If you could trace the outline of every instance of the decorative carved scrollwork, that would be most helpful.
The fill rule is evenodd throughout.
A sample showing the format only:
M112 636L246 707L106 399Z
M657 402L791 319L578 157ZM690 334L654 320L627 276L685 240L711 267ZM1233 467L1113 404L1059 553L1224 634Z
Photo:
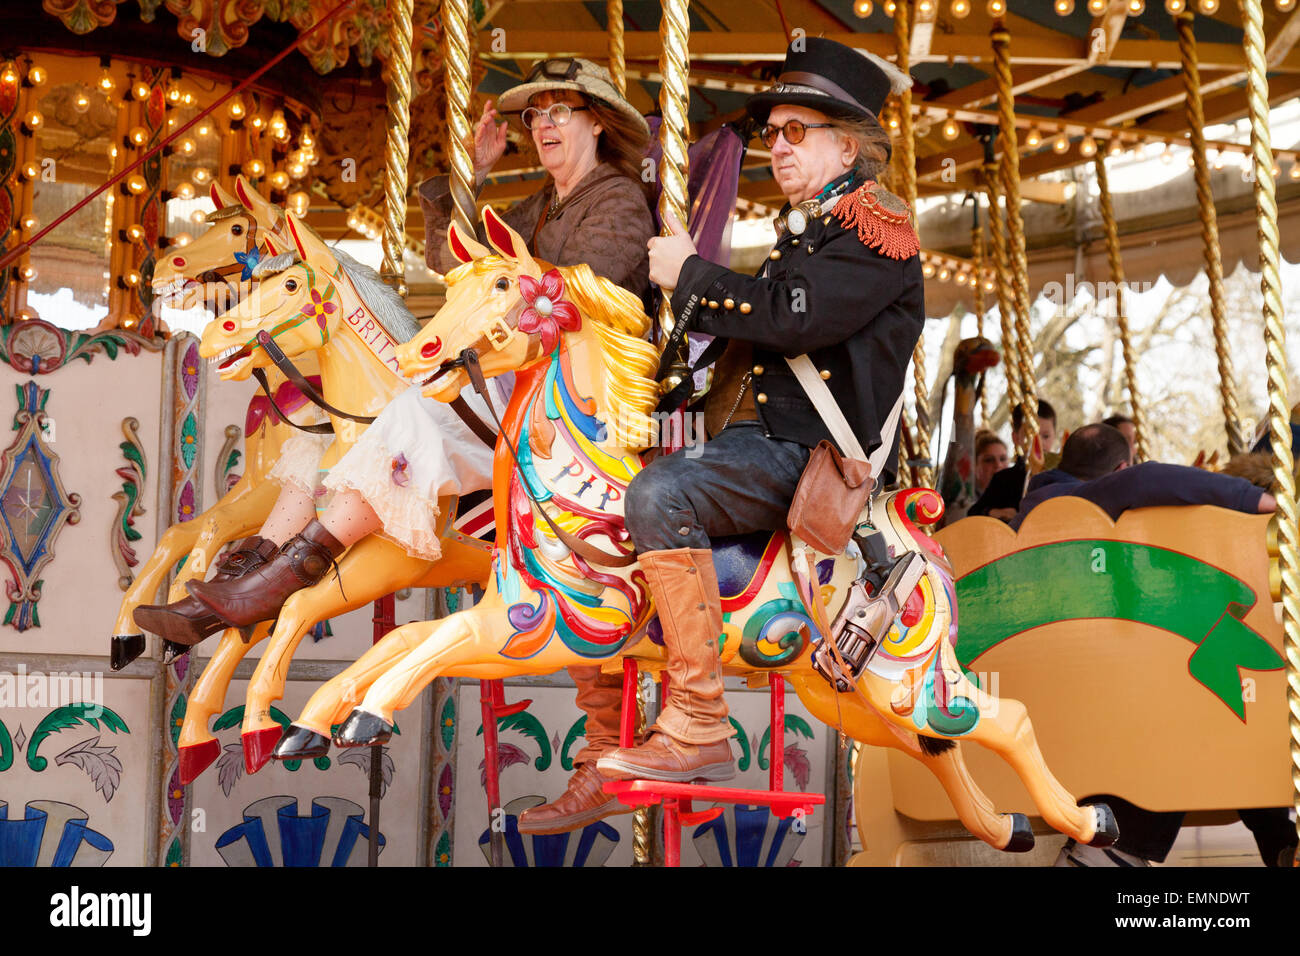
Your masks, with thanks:
M138 435L139 421L132 416L122 420L122 430L127 440L119 445L127 464L117 469L116 473L123 481L122 489L111 496L118 504L112 527L114 543L112 556L119 572L118 586L124 591L129 590L134 578L131 569L140 562L130 543L141 539L141 533L134 528L134 518L146 512L140 502L143 491L146 468L145 452Z

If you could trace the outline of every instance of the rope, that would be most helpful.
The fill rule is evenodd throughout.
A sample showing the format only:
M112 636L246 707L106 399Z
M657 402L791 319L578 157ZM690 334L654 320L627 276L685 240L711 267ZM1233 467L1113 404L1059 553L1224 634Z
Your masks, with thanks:
M609 71L615 86L622 95L626 96L626 75L623 0L607 0L606 6L607 14L607 25L609 37Z
M1100 206L1104 227L1111 281L1113 286L1116 317L1125 369L1125 377L1135 429L1135 456L1138 463L1149 459L1143 415L1141 410L1136 375L1136 363L1124 301L1125 274L1122 260L1118 228L1108 182L1105 154L1099 149L1094 160L1100 196Z
M933 469L925 460L930 458L931 436L932 432L927 378L924 329L915 344L913 355L915 412L914 436L920 460L912 471L916 486L934 487ZM917 185L911 87L897 96L897 113L900 125L896 153L896 181L902 196L912 209L914 224ZM896 65L906 74L910 68L910 20L912 4L909 0L898 0L894 14L894 31L897 54Z
M1189 11L1175 17L1183 69L1182 73L1186 92L1186 115L1190 133L1190 143L1194 164L1194 174L1203 241L1206 272L1208 280L1210 308L1220 380L1220 390L1230 455L1246 451L1247 442L1243 436L1237 403L1225 305L1222 262L1217 223L1217 214L1211 187L1203 128L1205 124L1196 41L1193 32L1194 17Z
M445 35L444 68L447 93L447 122L451 171L450 178L450 192L453 208L453 221L468 235L475 235L474 223L476 218L472 140L472 131L469 119L470 93L470 68L469 9L468 0L443 0L442 12Z
M389 5L391 16L389 35L390 56L388 61L387 120L384 185L385 201L383 247L381 274L404 297L407 291L404 274L405 229L407 213L407 198L411 85L413 0L392 0Z
M1248 97L1260 247L1260 264L1268 380L1269 416L1276 500L1282 611L1288 692L1291 768L1295 805L1300 812L1300 573L1300 555L1289 416L1288 369L1279 267L1279 241L1276 184L1273 178L1266 55L1261 0L1242 0L1241 5L1248 74Z
M1020 404L1024 417L1023 441L1017 450L1028 458L1038 431L1036 380L1033 365L1033 344L1029 326L1030 304L1028 286L1026 242L1021 207L1019 155L1014 109L1010 55L1010 34L1003 26L996 26L991 35L992 40L999 119L999 139L1002 155L1001 172L1007 212L1007 247L1014 297L1016 358L1020 376Z

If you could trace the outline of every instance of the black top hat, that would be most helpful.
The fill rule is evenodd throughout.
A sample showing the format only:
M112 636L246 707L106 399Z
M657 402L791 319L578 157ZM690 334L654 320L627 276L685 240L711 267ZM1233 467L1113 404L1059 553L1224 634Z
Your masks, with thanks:
M798 105L807 106L834 117L876 120L890 92L899 92L910 85L910 79L890 63L825 38L798 38L788 49L781 73L772 88L750 97L746 104L748 112L758 123L765 123L770 110L776 105Z

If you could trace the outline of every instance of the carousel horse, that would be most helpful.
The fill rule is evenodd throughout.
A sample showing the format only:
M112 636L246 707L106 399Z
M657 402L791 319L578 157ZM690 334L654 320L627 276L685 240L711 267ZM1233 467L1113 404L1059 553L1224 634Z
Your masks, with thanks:
M945 503L945 523L950 524L966 516L966 512L978 497L975 481L975 407L984 383L984 372L1000 363L1000 353L994 345L981 336L961 340L954 353L952 380L954 385L953 430L952 440L943 466L939 487Z
M622 511L628 484L643 466L636 450L654 442L657 350L641 338L649 326L638 299L582 266L555 268L531 258L523 241L488 208L482 212L492 253L453 226L450 247L463 264L448 274L448 301L421 333L398 351L404 372L426 379L426 394L444 401L456 396L467 378L467 364L487 376L516 372L515 386L496 449L493 485L498 534L492 578L479 604L437 621L408 624L389 633L350 667L318 689L275 751L279 760L318 755L328 749L332 724L339 746L364 746L388 740L396 711L406 708L436 676L497 678L553 672L569 664L615 664L626 653L662 669L665 656L642 572L621 544L627 540ZM780 670L817 717L860 741L899 749L923 763L941 781L966 827L995 848L1026 851L1034 842L1024 815L998 814L968 775L957 740L967 737L999 753L1021 777L1046 821L1078 840L1107 846L1118 834L1108 808L1080 807L1048 771L1023 705L988 695L963 675L952 653L956 623L951 574L942 553L916 526L942 514L940 496L924 488L885 494L873 503L874 528L898 557L910 551L924 556L925 572L853 691L839 694L809 663L836 595L843 597L857 573L857 558L847 554L814 562L784 531L714 541L725 621L719 647L724 670L758 679ZM598 563L589 548L565 545L576 538L606 554ZM568 533L552 535L537 509Z
M278 459L282 445L295 432L261 395L251 401L245 420L245 470L239 481L208 509L191 521L170 525L125 594L116 620L111 645L111 666L118 671L144 652L145 638L132 616L137 608L151 601L168 574L183 557L186 561L168 591L167 604L186 597L185 582L204 575L223 545L258 531L275 503L278 488L265 478ZM242 177L237 177L234 197L215 183L209 192L217 210L208 217L214 225L194 242L159 258L153 281L154 292L170 305L183 309L209 309L216 317L249 293L256 281L252 272L259 260L269 255L268 242L279 242L281 249L289 244L282 210L262 198ZM274 368L269 375L279 408L288 414L299 410L307 399ZM184 647L168 647L168 654L184 653Z
M411 384L399 374L393 349L415 331L416 325L400 298L370 270L334 251L292 214L287 221L292 249L282 252L272 239L271 257L259 266L260 282L254 290L205 329L199 353L212 361L222 380L246 380L254 369L273 364L261 342L264 335L292 359L313 352L320 366L323 397L331 405L360 416L375 415ZM441 557L436 561L410 555L401 546L378 535L368 535L339 558L337 570L312 587L294 593L283 606L248 688L242 737L247 771L254 772L265 763L282 730L271 716L271 701L282 697L291 656L315 622L350 611L401 588L463 586L485 582L490 570L489 546L452 528L457 498L439 499ZM208 729L208 721L221 710L235 667L265 631L260 627L250 642L234 629L227 629L189 698L178 744L182 781L192 780L220 754L218 742ZM326 471L356 442L365 426L330 413L336 437L320 463Z

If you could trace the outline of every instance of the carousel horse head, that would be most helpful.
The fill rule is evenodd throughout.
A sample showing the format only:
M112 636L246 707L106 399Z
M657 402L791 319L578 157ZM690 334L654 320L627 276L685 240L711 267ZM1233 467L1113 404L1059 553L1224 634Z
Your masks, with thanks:
M971 382L981 373L999 364L1001 357L999 350L988 340L981 336L962 339L955 350L953 368L959 384L963 384L963 380Z
M268 243L277 237L283 246L289 242L285 233L285 213L264 198L240 175L236 180L234 196L214 182L209 192L216 209L206 217L211 226L202 236L185 246L159 256L153 280L153 289L169 306L185 309L205 306L218 316L241 298L255 278L253 273L259 261L269 255Z
M595 274L586 264L558 268L532 257L523 239L487 206L481 215L491 250L453 225L449 231L450 250L462 264L447 274L447 302L416 337L396 351L404 375L425 384L425 395L451 402L468 380L461 354L472 349L487 377L562 360L580 391L600 408L607 426L606 441L630 448L645 447L656 395L653 374L658 359L655 347L642 339L650 326L638 296Z
M255 367L272 367L273 361L259 342L259 333L266 333L289 358L326 347L344 315L345 304L356 302L348 272L345 268L346 256L331 250L324 241L299 218L290 213L287 220L292 246L283 250L272 237L267 239L268 254L259 259L251 274L259 283L240 302L205 327L199 354L214 360L222 380L246 380Z

